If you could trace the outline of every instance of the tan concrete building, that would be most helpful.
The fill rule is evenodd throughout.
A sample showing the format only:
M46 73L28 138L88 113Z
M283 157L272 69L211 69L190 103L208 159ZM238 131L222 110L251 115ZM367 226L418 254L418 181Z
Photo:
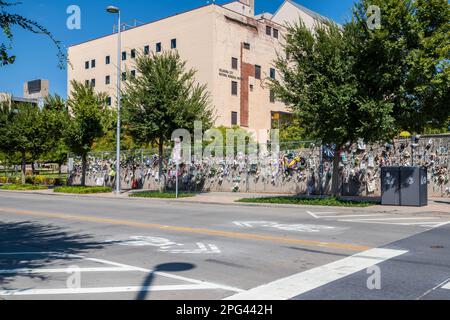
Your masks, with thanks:
M136 52L141 52L145 54L167 50L177 50L183 60L187 61L187 67L197 69L196 79L199 83L206 84L211 96L217 118L216 125L232 126L237 125L242 127L266 132L257 138L261 141L266 140L268 131L272 128L272 119L279 119L279 113L288 113L289 111L284 104L275 100L267 85L267 78L279 76L274 68L273 62L277 55L283 53L282 46L285 22L295 22L300 18L309 26L322 17L290 1L286 1L274 15L266 13L254 16L254 0L242 0L232 2L221 6L214 4L204 6L173 16L125 30L122 37L122 68L132 72ZM116 80L117 42L115 33L70 47L68 52L70 63L68 67L68 90L70 95L70 81L75 80L93 85L98 91L107 92L110 96L110 103L113 107L116 103Z
M24 83L23 90L24 98L29 99L42 99L48 96L49 94L49 81L47 80L41 79L38 79L30 81Z

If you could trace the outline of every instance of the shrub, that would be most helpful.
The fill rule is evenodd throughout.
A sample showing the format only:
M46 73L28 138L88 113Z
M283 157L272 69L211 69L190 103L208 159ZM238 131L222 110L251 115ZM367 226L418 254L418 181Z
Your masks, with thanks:
M1 190L20 191L40 190L43 190L48 188L44 186L39 186L28 184L24 185L18 184L7 184L9 185L4 185L0 187Z
M58 187L54 189L54 192L59 193L81 194L86 194L105 193L110 193L112 192L112 188L108 187L91 187L71 186L68 186L64 187Z
M37 175L33 177L33 184L36 185L42 185L46 184L46 179L48 179L44 176L40 175Z

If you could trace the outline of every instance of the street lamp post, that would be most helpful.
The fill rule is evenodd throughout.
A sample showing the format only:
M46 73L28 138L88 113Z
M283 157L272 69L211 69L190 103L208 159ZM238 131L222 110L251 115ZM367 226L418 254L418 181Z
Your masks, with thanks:
M120 166L121 140L120 133L121 135L121 72L121 13L119 7L109 6L106 9L108 13L117 14L118 16L118 45L117 68L117 133L116 156L116 194L120 196L120 190L121 170Z

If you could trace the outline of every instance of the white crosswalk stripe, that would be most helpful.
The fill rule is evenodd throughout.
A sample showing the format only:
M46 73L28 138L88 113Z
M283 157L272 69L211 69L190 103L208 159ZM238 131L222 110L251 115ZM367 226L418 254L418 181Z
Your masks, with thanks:
M362 252L353 256L288 277L232 296L224 300L288 300L310 291L328 284L388 260L407 253L409 251L378 248Z

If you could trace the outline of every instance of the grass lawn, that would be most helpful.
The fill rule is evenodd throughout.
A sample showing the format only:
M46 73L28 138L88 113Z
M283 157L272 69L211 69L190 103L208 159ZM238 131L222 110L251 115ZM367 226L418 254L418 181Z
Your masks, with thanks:
M175 199L177 197L176 196L175 192L164 192L162 193L158 191L145 191L141 192L137 192L130 194L130 197L152 198ZM195 197L196 195L197 194L190 193L186 193L180 192L178 196L181 198Z
M59 193L80 194L86 194L105 193L110 193L112 192L112 188L108 187L92 187L72 186L69 186L65 187L58 187L54 189L54 192Z
M0 187L1 190L18 191L24 191L41 190L45 190L49 188L46 186L34 185L28 184L24 185L12 184L8 184Z
M276 204L284 204L307 205L327 206L344 207L367 207L372 206L377 204L373 202L364 202L348 201L340 200L336 198L332 197L326 198L316 198L318 199L300 197L294 196L281 196L279 197L253 198L246 198L238 200L235 202L248 203L253 203Z

